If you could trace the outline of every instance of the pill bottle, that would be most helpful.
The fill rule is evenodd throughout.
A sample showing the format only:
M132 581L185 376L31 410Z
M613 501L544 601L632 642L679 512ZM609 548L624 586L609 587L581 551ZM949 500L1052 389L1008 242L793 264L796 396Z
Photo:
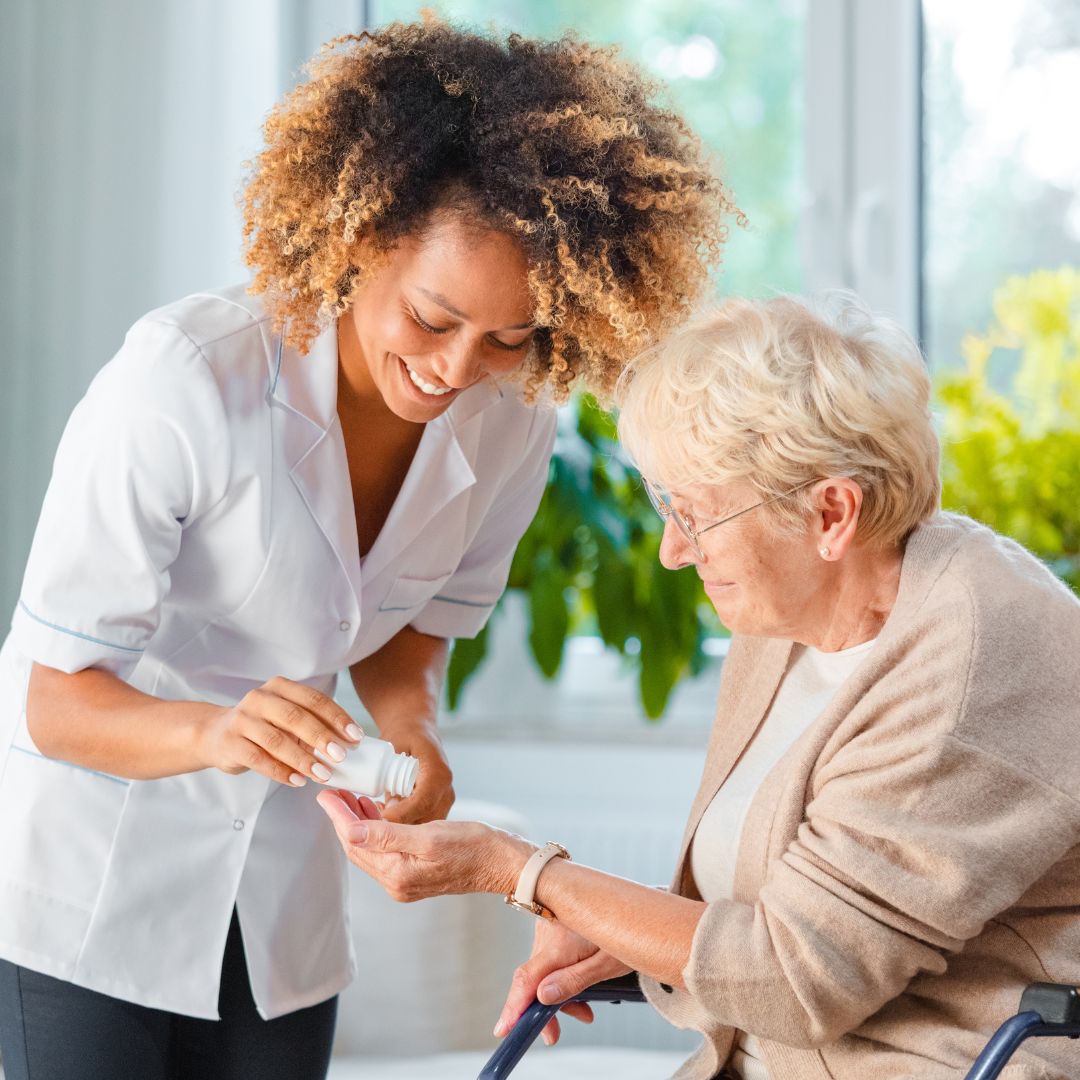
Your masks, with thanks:
M408 797L413 791L419 767L419 760L405 753L397 753L391 743L371 737L364 737L356 747L348 751L344 762L334 762L317 751L315 755L331 769L331 775L324 785L372 797L391 796Z

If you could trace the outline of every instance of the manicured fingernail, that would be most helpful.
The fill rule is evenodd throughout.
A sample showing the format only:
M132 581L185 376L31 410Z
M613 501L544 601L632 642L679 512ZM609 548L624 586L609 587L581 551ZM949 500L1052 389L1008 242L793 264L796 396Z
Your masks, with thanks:
M540 992L544 994L545 998L554 1001L560 1000L563 996L559 984L555 982L545 982L540 988Z
M362 739L363 733L361 729L356 725L351 722L345 729L345 735L350 739L354 741L358 741Z
M542 1034L544 1044L549 1046L552 1045L553 1040L551 1035L545 1030Z
M300 774L294 772L289 775L289 783L296 787L302 787L307 783L306 778Z
M346 755L344 749L334 742L328 742L326 749L327 755L337 762L343 762Z
M331 774L329 769L321 763L317 763L312 766L311 772L317 779L324 782L329 780Z

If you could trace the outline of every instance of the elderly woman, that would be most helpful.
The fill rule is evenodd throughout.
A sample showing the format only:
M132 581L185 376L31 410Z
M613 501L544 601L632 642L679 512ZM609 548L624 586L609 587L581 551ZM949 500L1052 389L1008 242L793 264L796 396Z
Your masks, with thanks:
M620 431L666 524L660 560L670 569L692 566L733 639L724 667L716 723L670 892L662 892L556 857L542 864L533 844L476 823L390 824L371 803L339 794L319 796L353 862L402 900L470 890L515 894L552 918L539 920L532 958L518 970L496 1033L504 1033L532 996L560 1001L592 982L635 968L651 1002L672 1024L704 1033L703 1045L676 1075L689 1078L888 1080L958 1077L1030 980L1073 980L1080 969L1080 751L1076 737L1080 683L1080 603L1048 570L1022 548L964 517L939 512L938 447L930 422L928 377L917 349L899 330L840 296L817 312L794 298L729 302L632 364L620 385ZM1080 1077L1080 1050L1065 1041L1036 1040L1007 1071L1019 1078Z

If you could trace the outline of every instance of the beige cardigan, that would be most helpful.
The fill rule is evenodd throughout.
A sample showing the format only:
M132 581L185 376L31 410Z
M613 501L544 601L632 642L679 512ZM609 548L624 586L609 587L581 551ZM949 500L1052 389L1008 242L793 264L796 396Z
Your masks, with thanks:
M871 654L766 779L749 809L739 851L733 899L708 904L695 934L682 992L643 978L647 997L671 1023L704 1032L705 1042L675 1076L705 1080L715 1075L730 1053L736 1027L759 1036L774 1080L955 1080L967 1070L991 1031L1017 1008L1021 990L1030 981L1080 982L1080 603L1045 567L1016 544L963 517L943 513L913 533L906 547L897 601ZM673 888L696 899L686 853L700 816L763 720L787 665L790 641L736 637L724 667L717 715L701 783L685 834ZM1080 1079L1080 1044L1061 1038L1029 1040L1002 1075L1013 1080Z

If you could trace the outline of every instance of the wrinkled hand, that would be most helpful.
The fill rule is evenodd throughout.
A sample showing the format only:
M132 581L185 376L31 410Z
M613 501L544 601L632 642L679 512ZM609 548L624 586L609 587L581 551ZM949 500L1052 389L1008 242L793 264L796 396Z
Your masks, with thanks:
M360 742L362 733L349 716L332 698L309 686L278 676L246 694L236 706L218 708L199 729L196 736L199 759L208 767L214 767L233 775L253 770L285 785L301 787L309 777L321 782L329 778L329 769L315 758L313 751L318 750L333 762L343 760L346 750Z
M386 799L381 816L388 821L413 824L445 819L455 800L451 770L434 722L422 722L392 725L384 722L379 724L381 737L393 744L396 750L417 758L420 763L416 784L412 794L407 798L393 797Z
M540 919L536 925L531 957L515 970L507 997L494 1031L496 1037L504 1037L535 998L546 1004L564 1001L597 982L627 974L632 969L584 938L552 920ZM585 1023L591 1023L594 1017L591 1006L583 1002L568 1002L560 1011ZM561 1034L559 1020L554 1016L545 1027L542 1036L547 1046L556 1043Z
M535 849L534 845L483 823L435 821L417 825L395 823L385 819L374 801L342 791L321 791L317 800L330 818L349 861L380 883L392 899L408 903L433 896L479 892L509 892L522 866Z

